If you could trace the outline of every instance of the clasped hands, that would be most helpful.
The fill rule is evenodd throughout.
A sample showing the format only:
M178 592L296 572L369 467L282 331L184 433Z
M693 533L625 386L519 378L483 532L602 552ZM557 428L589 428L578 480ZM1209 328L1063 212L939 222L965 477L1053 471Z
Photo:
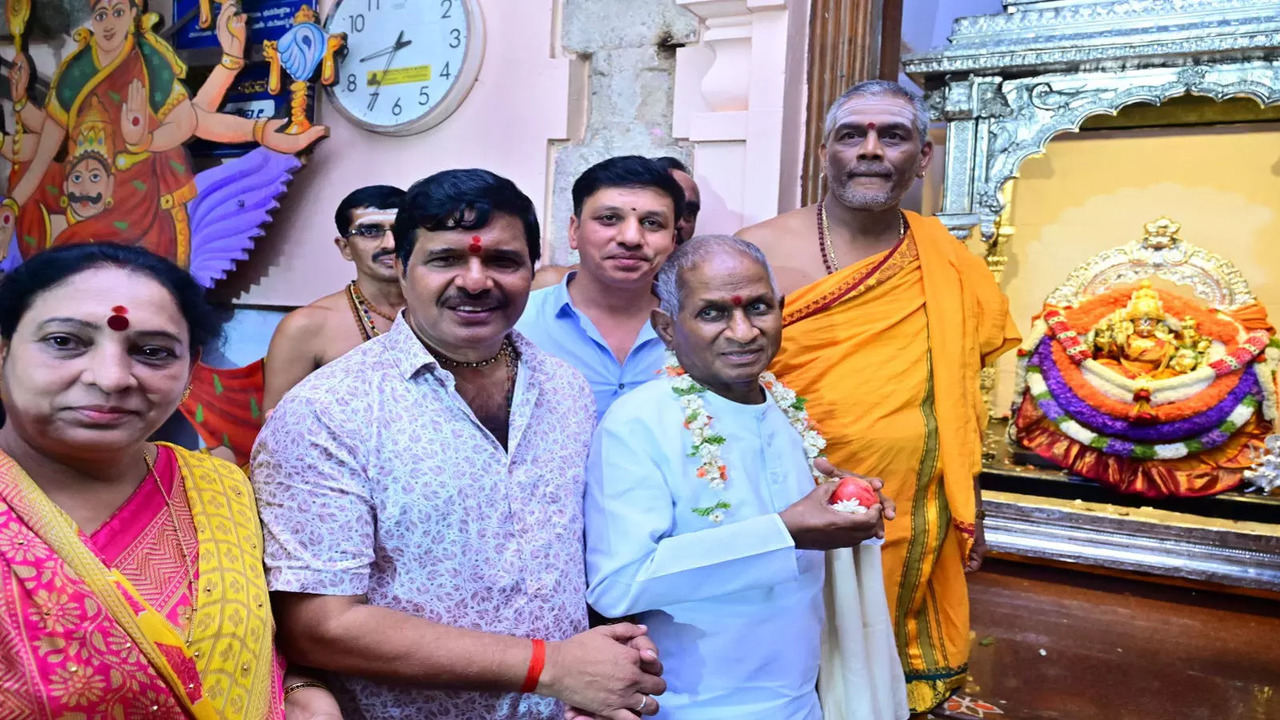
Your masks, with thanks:
M565 703L565 720L633 720L641 715L655 715L660 705L652 696L662 694L666 688L656 646L648 636L646 626L627 623L619 623L597 627L561 642L548 643L546 665L538 686L539 694L554 696Z

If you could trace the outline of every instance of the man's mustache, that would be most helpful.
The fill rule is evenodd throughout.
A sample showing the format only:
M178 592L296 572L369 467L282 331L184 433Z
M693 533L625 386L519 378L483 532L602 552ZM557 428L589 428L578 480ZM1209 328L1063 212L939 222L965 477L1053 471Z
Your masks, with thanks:
M89 195L85 194L69 193L67 195L68 202L75 204L81 203L98 204L102 201L104 195L100 192L95 194Z
M873 176L894 176L893 168L887 165L856 165L846 172L846 178L851 179L856 176L872 175Z
M450 309L464 306L468 306L487 310L507 307L507 300L504 294L498 292L490 291L474 294L458 291L454 291L443 296L439 302L439 306Z
M394 257L395 253L395 250L388 250L386 251L380 251L373 254L371 258L373 262L381 262L382 259L386 257Z

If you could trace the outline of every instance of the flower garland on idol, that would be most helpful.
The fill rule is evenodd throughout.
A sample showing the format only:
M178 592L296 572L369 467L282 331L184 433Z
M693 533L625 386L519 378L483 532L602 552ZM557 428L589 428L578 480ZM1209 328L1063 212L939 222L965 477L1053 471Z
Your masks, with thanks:
M712 430L712 417L707 411L703 398L708 389L687 374L672 351L667 350L664 372L672 379L672 390L679 399L684 415L684 427L689 430L692 440L689 456L699 460L696 476L707 483L712 490L724 492L729 476L720 452L727 439ZM826 446L826 441L812 424L805 408L806 401L782 383L770 371L760 374L760 381L770 398L784 414L792 428L801 436L811 472L816 482L828 482L829 478L817 470L814 464ZM722 499L710 506L693 508L694 513L717 524L722 524L732 505L726 500ZM839 510L853 511L853 508L834 507Z

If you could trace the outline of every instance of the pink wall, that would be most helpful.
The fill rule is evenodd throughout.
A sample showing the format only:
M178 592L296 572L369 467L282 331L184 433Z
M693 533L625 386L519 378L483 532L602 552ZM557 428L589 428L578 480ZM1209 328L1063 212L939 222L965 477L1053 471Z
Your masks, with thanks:
M423 134L398 138L381 136L352 126L326 104L327 98L321 92L320 121L330 125L331 137L319 145L305 168L299 172L269 230L252 255L219 289L224 298L243 304L266 306L299 306L339 288L354 275L334 247L333 211L347 193L363 185L386 183L406 188L414 181L443 169L479 166L509 177L533 198L545 220L547 200L549 144L567 138L569 130L570 59L552 56L558 46L558 0L484 0L485 54L480 75L466 101L448 120ZM321 2L322 14L332 5L332 0Z

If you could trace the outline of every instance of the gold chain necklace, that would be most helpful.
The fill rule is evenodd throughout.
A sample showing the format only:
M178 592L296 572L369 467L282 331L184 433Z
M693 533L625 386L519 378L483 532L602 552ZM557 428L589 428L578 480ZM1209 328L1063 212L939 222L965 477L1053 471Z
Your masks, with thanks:
M190 646L193 634L194 620L198 606L198 593L191 564L191 558L192 554L182 536L177 515L170 498L159 478L153 461L144 449L143 457L148 467L149 473L165 500L183 556L183 567L187 575L189 586L189 594L191 602L184 642L185 646Z
M497 353L489 359L475 362L458 361L448 357L437 351L431 353L442 366L448 368L460 368L475 369L489 366L503 359L509 359L513 351L513 347L509 337L504 339L502 345Z
M825 208L825 200L818 202L820 246L822 251L824 265L828 275L838 272L841 268L836 256L831 236L827 214ZM904 213L899 210L900 229L899 242L905 237L907 230L907 225Z

